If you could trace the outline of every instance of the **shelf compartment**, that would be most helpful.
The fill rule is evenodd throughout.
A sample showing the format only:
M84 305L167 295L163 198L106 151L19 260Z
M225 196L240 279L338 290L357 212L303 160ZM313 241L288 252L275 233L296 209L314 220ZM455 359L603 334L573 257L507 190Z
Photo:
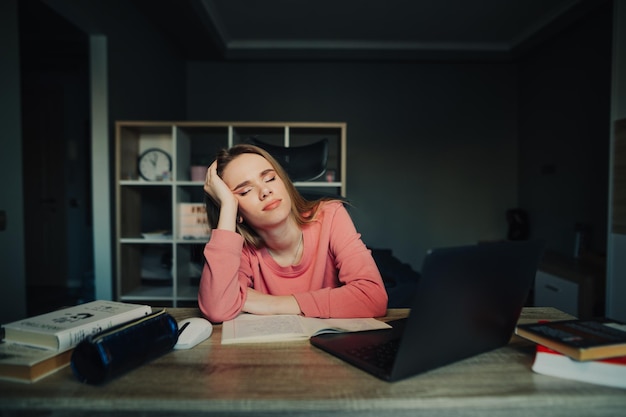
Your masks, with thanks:
M343 139L343 130L340 125L336 127L323 127L315 128L289 127L287 144L292 147L301 146L305 146L325 139L328 140L328 157L325 175L313 182L340 182L344 174L344 168L345 162L342 158L346 151L342 149Z
M177 244L176 248L177 252L177 299L192 300L197 299L200 278L204 261L203 252L206 242L202 243L189 243Z
M137 122L126 125L116 124L117 132L117 145L118 153L116 154L118 170L117 171L117 181L126 180L136 180L144 182L140 177L138 171L138 159L141 154L148 149L157 148L164 150L172 157L173 149L173 137L171 125L155 125ZM173 165L175 161L173 157Z
M175 179L178 181L191 181L191 166L197 166L208 167L212 162L219 151L229 146L229 131L227 126L186 126L184 127L179 127L175 130L176 142L176 159L177 161Z
M172 233L172 187L169 185L153 186L135 185L122 185L119 190L120 194L120 208L119 217L121 238L138 238L142 237L144 233L154 233L161 231Z
M161 294L166 294L171 298L173 294L173 278L172 274L173 256L173 244L123 243L120 248L120 264L118 280L118 293L120 297L148 293L156 291Z

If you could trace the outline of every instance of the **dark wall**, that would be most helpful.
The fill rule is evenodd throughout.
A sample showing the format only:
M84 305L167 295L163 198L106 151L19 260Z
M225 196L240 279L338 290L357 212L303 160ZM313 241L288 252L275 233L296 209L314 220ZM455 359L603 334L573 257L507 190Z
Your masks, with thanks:
M158 30L147 23L141 14L130 5L125 8L122 1L117 8L106 7L113 15L102 23L106 25L107 42L109 53L109 106L111 120L181 120L186 118L185 97L185 62L174 51Z
M576 223L581 223L589 229L588 249L596 253L606 253L608 184L612 17L610 1L592 14L543 44L523 59L519 65L520 186L519 190L520 206L529 212L532 236L545 238L550 249L569 255L574 255Z
M505 210L517 206L517 100L515 67L511 64L377 62L246 62L224 63L191 62L189 66L187 96L188 118L198 120L347 121L347 193L354 206L351 212L366 243L371 247L392 249L397 257L419 269L424 252L431 247L469 243L484 239L498 239L506 236Z
M517 63L433 62L185 62L176 54L166 38L128 2L120 0L81 2L48 0L69 8L87 33L106 35L108 51L109 113L112 128L114 120L214 120L345 121L348 125L348 197L354 204L352 215L368 246L391 249L397 257L419 270L424 252L432 246L445 246L507 237L506 209L519 206L530 211L534 235L547 237L550 245L568 251L575 222L594 223L594 236L603 243L602 230L605 226L608 102L608 75L610 19L606 12L582 20ZM597 146L573 138L594 137ZM559 182L550 186L546 177ZM115 132L110 132L112 150Z
M512 64L472 63L275 62L189 63L187 93L188 118L199 120L235 120L344 121L348 124L348 198L356 204L352 214L368 246L392 249L397 256L419 269L423 253L430 247L469 243L479 240L504 238L507 234L506 209L520 207L529 213L531 236L545 238L549 249L573 255L576 224L587 228L587 248L593 252L604 253L606 247L611 43L611 2L554 35Z
M109 115L111 120L147 120L180 119L185 117L185 62L177 53L173 45L157 26L147 19L144 13L138 9L133 1L119 0L93 0L86 2L78 2L70 0L40 0L88 35L105 36L107 44L107 60Z

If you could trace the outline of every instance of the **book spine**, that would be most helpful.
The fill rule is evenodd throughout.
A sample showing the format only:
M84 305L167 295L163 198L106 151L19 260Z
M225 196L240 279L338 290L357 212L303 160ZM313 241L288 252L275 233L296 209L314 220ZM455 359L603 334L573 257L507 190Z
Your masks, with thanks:
M566 344L558 342L552 339L546 337L542 335L519 327L516 331L516 334L533 342L550 348L561 353L577 360L582 360L582 349L573 347Z
M92 334L105 330L119 324L123 324L132 320L140 318L151 313L151 307L146 305L135 309L103 318L97 321L63 331L56 334L57 344L57 350L62 351L74 347L84 339Z

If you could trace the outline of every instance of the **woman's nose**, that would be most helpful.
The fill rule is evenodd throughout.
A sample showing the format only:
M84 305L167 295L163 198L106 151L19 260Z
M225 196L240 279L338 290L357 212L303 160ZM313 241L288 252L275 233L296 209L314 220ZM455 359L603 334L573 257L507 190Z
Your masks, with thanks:
M261 194L260 196L262 200L266 198L272 193L271 189L270 189L267 187L263 187L261 190Z

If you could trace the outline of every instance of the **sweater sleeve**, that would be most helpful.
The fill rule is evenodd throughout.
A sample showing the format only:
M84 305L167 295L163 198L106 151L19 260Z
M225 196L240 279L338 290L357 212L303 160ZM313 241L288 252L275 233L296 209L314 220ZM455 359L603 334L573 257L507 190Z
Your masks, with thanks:
M381 275L369 249L365 246L348 213L343 204L338 204L336 210L326 212L324 216L320 239L329 239L329 255L334 261L334 266L338 271L339 285L333 288L328 287L304 293L294 294L304 315L309 316L326 318L333 317L376 317L385 316L388 298Z
M241 312L247 295L246 288L250 286L249 276L242 267L242 259L243 237L237 233L223 230L215 229L212 233L210 241L205 245L204 252L205 260L201 276L198 297L199 308L204 316L212 322L220 322L234 318Z

